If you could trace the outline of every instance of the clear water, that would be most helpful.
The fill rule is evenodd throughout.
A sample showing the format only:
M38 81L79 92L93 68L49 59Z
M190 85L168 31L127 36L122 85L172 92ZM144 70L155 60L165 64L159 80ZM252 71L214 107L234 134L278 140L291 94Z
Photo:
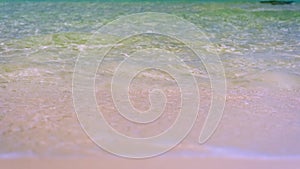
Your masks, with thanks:
M96 154L100 155L107 154L100 149L85 135L76 118L72 102L72 75L76 59L78 55L94 31L103 25L121 16L141 12L162 12L176 15L193 23L206 33L212 42L212 47L218 51L225 68L228 87L228 92L224 116L220 125L213 137L204 145L197 145L198 135L204 121L209 105L210 92L207 74L201 65L201 60L186 60L187 64L194 65L201 93L201 106L197 123L188 137L176 148L165 156L222 156L255 157L299 157L300 151L300 4L297 2L291 5L276 5L261 4L256 1L217 1L213 2L205 1L154 2L122 1L115 2L87 1L72 2L62 1L51 2L47 1L0 1L0 148L0 157L47 156L76 156ZM99 88L97 92L99 107L103 109L110 124L122 132L132 136L147 137L165 129L175 120L172 112L176 112L177 95L176 90L172 88L173 81L167 75L155 72L143 75L135 83L132 93L135 106L141 109L147 109L149 102L147 98L147 87L151 86L154 78L156 83L161 85L170 95L169 106L163 120L148 126L136 126L127 122L115 113L107 85L111 75L111 71L120 59L112 55L106 61L103 68L99 70L96 82ZM145 37L137 37L137 41L141 41L146 45L161 45L160 39L149 40ZM105 45L110 44L109 38L104 36L94 42ZM180 44L171 49L176 50Z

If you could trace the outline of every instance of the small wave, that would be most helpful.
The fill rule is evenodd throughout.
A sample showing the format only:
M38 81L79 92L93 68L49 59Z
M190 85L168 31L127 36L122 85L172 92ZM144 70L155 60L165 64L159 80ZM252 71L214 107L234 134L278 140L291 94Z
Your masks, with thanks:
M300 159L300 154L298 155L286 155L268 154L257 152L247 150L243 150L238 148L228 147L208 146L204 146L203 150L189 150L177 151L173 153L170 153L171 157L188 157L186 158L200 157L204 158L207 157L217 157L236 158L240 158L245 159L243 158L252 159Z
M4 153L0 154L0 159L9 159L20 158L29 157L33 157L35 156L33 152L12 152L8 153Z

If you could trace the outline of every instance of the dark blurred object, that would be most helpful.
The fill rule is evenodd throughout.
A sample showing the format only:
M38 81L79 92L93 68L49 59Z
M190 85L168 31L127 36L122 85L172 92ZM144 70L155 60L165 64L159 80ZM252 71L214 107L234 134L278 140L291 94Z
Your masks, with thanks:
M260 1L260 3L268 4L277 5L281 5L290 4L294 2L295 1L280 1L272 0L268 0L266 1Z

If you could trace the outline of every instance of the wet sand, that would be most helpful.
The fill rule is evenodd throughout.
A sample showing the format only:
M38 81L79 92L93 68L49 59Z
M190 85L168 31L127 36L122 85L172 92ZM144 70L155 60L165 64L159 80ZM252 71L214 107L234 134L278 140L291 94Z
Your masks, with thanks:
M200 109L196 123L188 137L175 149L179 159L182 152L190 152L189 156L194 154L209 157L216 155L220 157L241 156L260 158L266 156L274 157L299 156L299 151L299 100L299 88L288 89L277 87L268 89L264 84L241 86L234 85L229 83L225 110L221 123L209 141L203 145L198 145L197 141L210 105L210 92L199 83L201 96L200 101ZM2 94L0 98L2 103L6 103L1 109L3 113L0 124L1 144L1 156L14 158L20 156L26 158L32 155L50 158L57 157L90 156L107 155L89 139L80 126L72 103L71 82L71 73L67 73L63 76L59 76L36 69L41 75L37 75L30 69L16 72L29 74L19 79L3 84L0 90ZM102 80L103 84L98 83L97 98L100 109L104 114L111 126L123 133L136 137L146 137L157 134L165 130L174 122L178 110L175 106L178 102L176 88L165 84L168 100L166 112L158 122L147 126L143 125L139 126L127 122L119 116L110 97L109 90ZM131 92L134 105L143 110L149 106L146 89L137 88Z

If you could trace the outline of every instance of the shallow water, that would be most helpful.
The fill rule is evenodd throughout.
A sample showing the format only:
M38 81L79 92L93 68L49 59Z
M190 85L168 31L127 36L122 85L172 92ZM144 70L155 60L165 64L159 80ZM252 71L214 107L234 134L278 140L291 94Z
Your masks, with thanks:
M211 92L207 73L200 59L193 57L190 51L178 41L165 37L144 35L135 37L126 41L116 50L111 52L104 60L97 73L96 84L96 94L99 107L111 125L117 130L130 136L145 137L157 134L170 126L178 113L179 91L175 84L174 79L166 74L158 71L143 72L133 83L130 92L134 107L143 110L149 108L148 89L156 85L162 88L167 94L168 102L163 116L153 124L138 126L127 121L117 114L111 98L109 84L114 70L120 61L125 58L124 54L149 46L158 47L172 51L183 51L180 56L184 63L192 67L197 80L200 92L200 107L199 116L193 130L183 142L166 156L227 156L250 157L299 157L300 153L300 33L300 3L282 6L275 6L253 2L236 3L232 2L205 3L195 2L105 2L1 2L0 9L0 112L0 157L47 156L69 156L102 155L107 153L100 149L85 135L77 120L72 101L72 76L77 56L80 51L105 45L111 45L111 39L116 38L106 35L100 35L89 41L92 34L103 25L123 15L139 12L164 12L181 17L197 25L208 37L213 44L207 44L207 49L217 50L225 68L228 91L224 115L219 127L210 140L204 145L197 144L198 136L210 105Z

